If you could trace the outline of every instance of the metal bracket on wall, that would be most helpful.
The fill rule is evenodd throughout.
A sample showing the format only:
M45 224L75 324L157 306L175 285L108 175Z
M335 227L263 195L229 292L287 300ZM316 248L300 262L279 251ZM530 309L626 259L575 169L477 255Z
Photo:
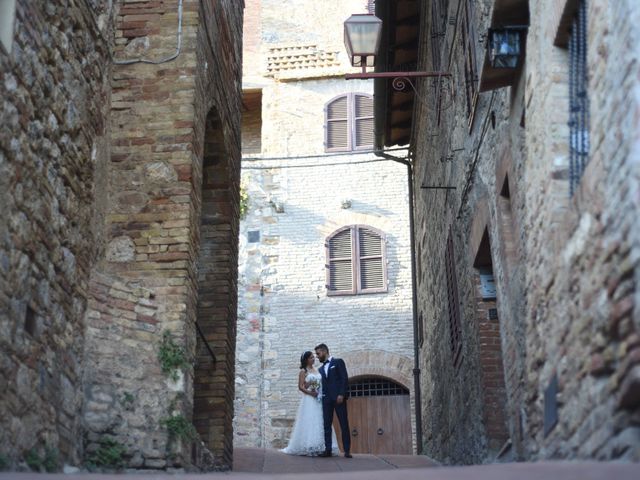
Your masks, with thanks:
M450 162L454 160L455 158L455 153L466 150L463 148L459 148L457 149L453 149L449 155L440 157L440 161L441 163Z
M450 74L443 74L438 76L434 76L426 77L431 80L435 80L433 86L436 92L438 108L445 110L449 109L453 105L455 98L455 82L453 82ZM400 92L405 91L407 84L411 87L414 92L416 98L426 107L428 107L427 99L420 95L415 85L409 76L400 75L392 79L393 80L391 84L393 89ZM444 81L448 79L448 83ZM443 99L447 99L447 101L443 101Z
M362 73L345 75L345 80L356 79L361 79L384 78L392 79L391 85L394 90L401 92L405 91L408 84L414 92L416 98L426 107L428 107L427 100L419 94L417 89L411 78L422 78L435 79L438 87L437 91L439 96L438 101L439 105L442 97L448 94L449 100L444 108L447 109L453 104L456 95L455 88L455 84L450 73L442 72L386 72L368 73L364 72Z
M425 185L421 185L421 189L441 190L454 190L457 188L454 186L435 186Z

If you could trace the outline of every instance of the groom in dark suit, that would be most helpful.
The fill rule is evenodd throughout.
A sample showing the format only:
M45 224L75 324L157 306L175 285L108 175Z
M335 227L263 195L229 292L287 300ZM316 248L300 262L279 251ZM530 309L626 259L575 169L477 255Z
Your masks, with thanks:
M328 457L332 456L332 424L334 411L338 418L341 430L345 458L352 458L350 451L350 431L347 412L348 384L348 376L345 364L342 359L331 357L329 354L329 349L326 344L321 344L315 347L315 351L318 358L323 364L319 369L322 377L322 402L324 423L325 445L325 452L319 456Z

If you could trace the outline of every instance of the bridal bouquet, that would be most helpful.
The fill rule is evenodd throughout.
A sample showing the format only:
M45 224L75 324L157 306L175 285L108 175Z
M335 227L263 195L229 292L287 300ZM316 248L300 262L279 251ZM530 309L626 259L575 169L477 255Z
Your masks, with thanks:
M316 400L320 402L321 400L321 391L320 393L321 388L321 384L318 380L314 379L313 379L309 381L308 385L308 389L319 394L316 398Z

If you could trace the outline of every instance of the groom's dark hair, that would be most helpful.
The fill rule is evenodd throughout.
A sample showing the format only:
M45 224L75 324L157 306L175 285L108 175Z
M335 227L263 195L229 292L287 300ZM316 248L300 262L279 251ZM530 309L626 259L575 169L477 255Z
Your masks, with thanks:
M328 354L329 350L329 349L327 345L323 343L317 345L314 350L322 349L326 351Z

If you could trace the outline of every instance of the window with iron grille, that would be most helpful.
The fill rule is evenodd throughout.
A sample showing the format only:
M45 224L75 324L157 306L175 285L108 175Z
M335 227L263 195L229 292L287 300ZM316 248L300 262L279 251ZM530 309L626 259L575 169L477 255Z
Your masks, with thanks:
M459 301L453 244L453 239L450 231L447 241L445 255L445 265L447 293L449 316L448 314L450 334L450 348L452 355L453 366L459 366L461 359L461 348L462 346Z
M356 397L381 396L400 395L409 395L409 390L397 383L387 379L378 377L369 377L350 382L349 387L349 397Z
M431 43L432 65L434 71L439 71L441 63L441 56L447 24L449 0L434 0L431 4Z
M569 124L570 136L569 140L570 160L569 170L570 186L570 194L573 194L580 180L587 163L590 145L589 140L589 108L588 85L587 50L587 0L579 0L577 13L572 26L569 42Z
M373 96L362 93L348 93L335 98L325 105L325 151L340 151L367 150L373 148L373 129L374 125L373 114Z
M439 71L441 67L441 59L448 21L448 16L449 0L434 0L431 4L431 45L432 67L432 71ZM434 97L436 100L436 108L435 108L437 124L439 125L441 119L442 85L439 81L435 86L436 91Z
M471 0L464 0L461 9L461 34L464 69L464 84L467 112L468 117L472 120L478 93L478 73L476 57L476 38L474 14Z
M325 245L326 249L327 295L350 295L387 292L387 282L385 236L379 231L371 227L358 225L354 225L340 228L330 236Z

